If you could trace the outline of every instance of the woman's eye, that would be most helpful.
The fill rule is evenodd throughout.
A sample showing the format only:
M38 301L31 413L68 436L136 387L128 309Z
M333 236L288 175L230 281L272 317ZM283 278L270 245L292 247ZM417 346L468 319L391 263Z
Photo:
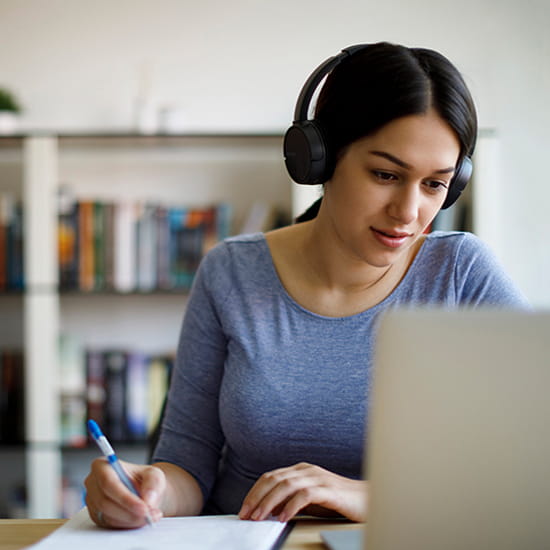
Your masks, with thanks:
M445 182L440 181L436 180L430 180L426 182L427 187L431 190L437 191L438 190L443 190L448 188L448 184Z
M383 181L392 181L397 179L397 178L394 174L387 172L376 170L374 170L373 173L376 178Z

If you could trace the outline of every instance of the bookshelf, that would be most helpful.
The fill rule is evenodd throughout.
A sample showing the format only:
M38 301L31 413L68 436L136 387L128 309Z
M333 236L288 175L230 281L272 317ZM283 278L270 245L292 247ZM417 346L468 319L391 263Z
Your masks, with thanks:
M0 293L3 325L11 327L0 336L0 347L16 346L24 351L25 393L25 418L24 443L17 447L0 447L1 460L24 462L27 499L26 516L38 518L58 517L62 508L60 498L63 476L76 477L79 483L90 460L90 449L64 449L61 443L60 371L59 342L61 333L77 336L85 347L134 349L153 354L175 350L186 297L185 289L118 292L114 290L98 292L60 289L58 268L58 202L60 189L69 190L76 199L108 203L127 201L151 202L169 207L175 204L195 209L221 203L230 205L232 215L230 233L238 234L255 204L267 204L290 217L292 207L292 188L282 161L282 136L274 134L190 135L164 135L102 134L77 133L73 134L40 134L0 138L0 193L10 193L23 203L24 265L25 287L17 292L8 290ZM144 449L132 445L127 451L134 460L145 453ZM6 491L0 485L0 500Z

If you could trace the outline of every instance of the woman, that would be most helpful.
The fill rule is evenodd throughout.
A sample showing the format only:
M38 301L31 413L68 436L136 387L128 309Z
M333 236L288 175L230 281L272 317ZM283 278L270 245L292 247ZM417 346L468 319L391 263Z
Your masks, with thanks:
M136 527L144 524L147 511L153 517L207 513L238 513L242 519L260 520L274 513L283 522L299 512L322 515L337 514L361 522L368 516L364 495L369 483L361 479L362 454L375 326L380 313L389 308L418 305L527 307L525 300L483 245L470 233L424 233L456 185L456 172L473 152L477 129L474 105L462 78L450 62L436 52L381 43L356 48L332 69L320 93L314 117L327 146L327 162L319 179L325 182L323 198L295 224L268 233L234 237L214 248L201 263L186 310L163 428L152 466L125 464L142 495L142 501L125 489L103 459L95 460L86 482L88 508L95 523L112 527Z

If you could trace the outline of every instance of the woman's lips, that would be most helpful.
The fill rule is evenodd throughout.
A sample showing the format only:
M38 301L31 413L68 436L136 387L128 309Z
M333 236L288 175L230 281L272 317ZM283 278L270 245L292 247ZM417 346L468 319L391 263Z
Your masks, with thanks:
M412 236L412 233L408 233L386 230L388 231L371 228L375 237L379 242L385 246L392 248L398 248L403 245L408 238Z

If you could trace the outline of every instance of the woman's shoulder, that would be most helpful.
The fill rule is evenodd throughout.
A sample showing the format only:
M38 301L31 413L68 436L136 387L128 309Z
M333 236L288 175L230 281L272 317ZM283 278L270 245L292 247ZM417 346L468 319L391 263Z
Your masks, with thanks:
M252 270L256 272L268 269L270 257L264 233L254 233L231 236L213 246L204 256L199 267L199 275L208 281L209 286L219 286L224 288L233 281Z
M265 235L259 232L258 233L242 234L228 237L217 243L206 253L203 262L226 262L246 256L255 250L261 254L267 252Z
M454 256L458 254L462 256L467 255L491 255L490 247L474 234L466 231L435 231L426 235L424 248L428 254L437 255Z
M445 270L449 276L448 280L453 281L457 299L461 303L475 304L510 305L524 307L528 307L528 301L511 278L489 245L472 233L466 232L435 232L427 236L425 243L427 245L423 262L432 275L437 271Z
M434 231L426 235L426 241L430 246L435 247L464 246L463 245L474 247L481 246L483 243L477 236L470 232L466 231Z
M436 231L427 234L420 250L415 259L411 270L414 274L423 276L447 273L455 273L483 258L483 264L487 261L492 262L493 255L489 247L473 233L462 231Z

